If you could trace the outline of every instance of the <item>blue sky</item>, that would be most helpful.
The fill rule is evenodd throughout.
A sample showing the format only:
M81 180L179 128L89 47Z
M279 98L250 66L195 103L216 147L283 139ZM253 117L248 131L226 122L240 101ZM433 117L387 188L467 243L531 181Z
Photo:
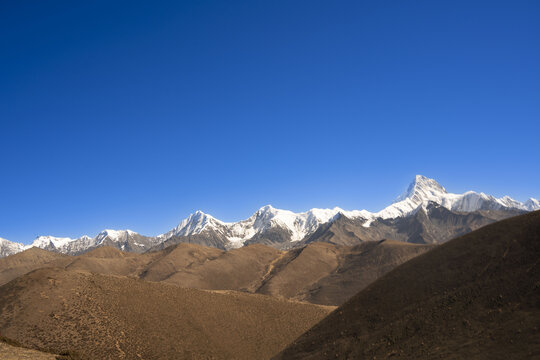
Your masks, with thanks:
M0 237L28 243L37 235L71 236L94 235L104 228L131 229L149 235L165 232L198 208L228 222L245 218L265 204L301 212L313 207L378 210L392 202L417 173L435 178L450 191L461 192L472 189L500 196L507 194L521 201L540 196L540 42L540 2L530 1L245 1L103 1L81 2L66 1L4 2L0 4Z

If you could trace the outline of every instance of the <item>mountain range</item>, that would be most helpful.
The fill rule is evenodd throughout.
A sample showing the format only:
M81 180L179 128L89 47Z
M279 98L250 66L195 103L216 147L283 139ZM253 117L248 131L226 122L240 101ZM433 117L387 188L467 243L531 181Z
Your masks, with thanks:
M236 222L224 222L200 211L195 212L170 231L157 236L145 236L130 230L105 230L94 237L84 236L75 239L50 236L38 236L31 245L25 245L0 238L0 257L8 256L32 247L73 255L78 255L102 246L111 246L124 251L142 253L151 250L159 250L176 243L193 243L227 250L258 243L272 246L279 249L291 249L316 241L342 245L354 245L369 241L388 239L425 244L440 243L499 220L526 212L540 209L540 201L532 198L523 203L506 196L499 198L472 191L461 194L450 193L436 181L418 174L406 191L389 206L378 212L359 210L348 211L337 207L333 209L313 209L300 213L264 206L247 219Z
M69 360L96 359L347 359L384 359L392 357L403 359L537 359L540 355L540 340L538 336L539 300L540 210L491 224L440 245L422 245L390 240L365 242L351 247L318 242L284 251L258 244L227 251L201 245L181 243L162 250L138 254L103 246L75 257L34 247L0 260L0 358L52 358L29 349L61 354L53 358Z

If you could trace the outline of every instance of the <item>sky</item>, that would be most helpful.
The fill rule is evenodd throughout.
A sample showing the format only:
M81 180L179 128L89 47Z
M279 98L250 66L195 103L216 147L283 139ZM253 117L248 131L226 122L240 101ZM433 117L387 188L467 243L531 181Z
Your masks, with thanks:
M198 209L227 222L245 219L265 204L300 212L314 207L380 210L402 193L417 173L434 178L451 192L480 191L497 196L509 195L521 201L540 196L540 3L536 1L253 1L24 1L0 2L0 237L28 244L38 235L79 237L84 234L94 236L105 228L133 230L146 235L162 234Z

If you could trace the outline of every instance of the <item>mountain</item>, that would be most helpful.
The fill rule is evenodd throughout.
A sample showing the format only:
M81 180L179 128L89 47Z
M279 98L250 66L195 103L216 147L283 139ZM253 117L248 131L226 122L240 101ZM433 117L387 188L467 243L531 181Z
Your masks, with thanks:
M390 239L412 243L427 244L441 243L500 220L523 213L525 211L512 209L500 210L482 210L471 212L459 212L453 211L432 202L406 216L385 219L379 218L370 221L367 227L364 219L358 219L341 216L333 221L322 226L314 233L298 243L297 247L313 242L326 242L334 244L351 246L367 241L377 241L381 239Z
M274 359L379 359L393 357L404 359L531 359L540 357L540 339L538 335L538 322L540 318L540 266L540 210L492 224L446 243L397 267L360 292L299 338Z
M159 250L178 243L193 243L228 250L252 244L265 244L280 249L287 249L302 246L309 242L320 241L338 244L353 245L364 241L388 239L419 243L440 243L498 220L526 212L540 209L540 201L532 198L522 203L507 196L500 198L471 191L461 194L450 193L436 181L418 174L407 189L394 203L382 210L374 213L364 210L347 211L339 208L329 209L314 209L299 213L274 208L268 205L261 208L247 219L236 222L224 222L200 211L195 212L170 231L154 237L143 236L130 230L105 230L93 238L86 236L76 239L39 236L31 246L73 255L80 254L100 246L111 246L117 249L141 253L150 249ZM0 243L0 257L21 251L27 247L3 239Z
M79 354L82 359L268 359L309 328L328 314L332 308L303 303L281 300L266 296L226 291L219 292L183 288L166 284L139 280L123 276L110 276L82 271L53 268L44 268L28 273L0 287L0 333L24 346L42 350L46 349L59 353L71 352Z
M361 212L347 212L339 208L331 209L312 209L303 213L295 213L287 210L275 209L270 204L261 208L248 219L233 223L223 222L199 211L191 215L176 227L167 233L157 236L169 245L180 242L191 242L198 238L215 239L209 243L204 243L200 241L193 241L200 244L213 246L224 249L236 248L253 243L261 243L269 245L277 245L302 240L305 236L314 232L319 226L332 220L340 213L346 213L352 216L357 216Z
M77 255L101 246L111 246L123 250L139 253L143 252L156 245L158 240L154 237L147 237L130 230L111 230L107 229L100 232L96 237L91 238L86 235L76 239L64 238L57 238L50 236L40 236L33 242L31 246L72 255Z
M112 230L106 229L93 238L85 235L77 239L49 236L38 236L31 245L26 246L22 244L11 242L4 239L0 239L0 257L11 255L33 247L55 252L72 255L77 255L102 246L111 246L118 249L138 253L142 253L157 245L159 240L157 237L147 237L130 230Z

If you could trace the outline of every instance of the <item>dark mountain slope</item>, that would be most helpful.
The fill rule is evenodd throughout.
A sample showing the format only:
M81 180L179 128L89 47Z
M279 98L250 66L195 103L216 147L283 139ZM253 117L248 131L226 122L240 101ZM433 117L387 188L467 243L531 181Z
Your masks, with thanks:
M338 268L339 264L338 259L339 253L343 250L333 245L322 243L312 243L302 248L291 250L275 262L269 270L268 274L263 280L257 292L285 298L305 299L305 290L321 279L326 277Z
M279 355L276 359L377 359L391 357L408 359L531 359L540 357L540 212L537 211L490 225L442 245L398 267L366 288L302 336Z
M305 292L306 296L301 299L318 304L342 304L358 292L397 266L411 259L432 249L435 245L425 245L386 240L366 242L351 248L345 246L340 253L338 259L339 265L332 273L308 287Z

